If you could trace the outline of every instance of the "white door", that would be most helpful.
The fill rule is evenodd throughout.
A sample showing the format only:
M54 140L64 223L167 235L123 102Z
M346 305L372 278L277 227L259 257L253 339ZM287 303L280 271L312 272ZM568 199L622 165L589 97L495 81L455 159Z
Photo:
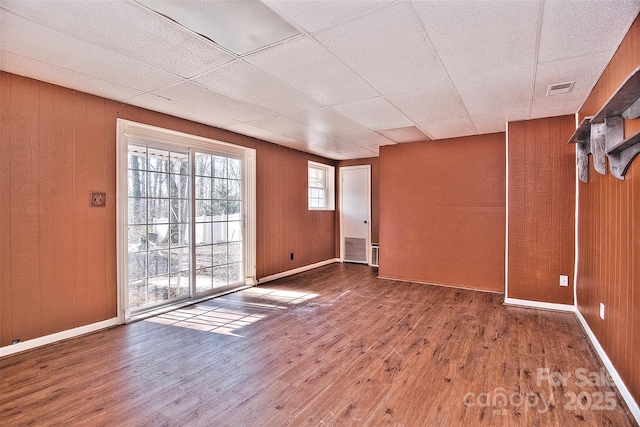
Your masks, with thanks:
M340 167L341 181L341 259L346 262L369 263L370 231L370 191L370 165L362 166Z

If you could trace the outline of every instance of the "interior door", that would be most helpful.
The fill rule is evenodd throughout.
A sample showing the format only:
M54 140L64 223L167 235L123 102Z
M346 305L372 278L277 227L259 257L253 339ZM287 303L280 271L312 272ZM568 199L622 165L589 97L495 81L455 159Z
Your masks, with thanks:
M370 165L358 166L340 167L341 181L341 257L344 262L369 263L370 232L371 228L370 223L370 198L371 192Z

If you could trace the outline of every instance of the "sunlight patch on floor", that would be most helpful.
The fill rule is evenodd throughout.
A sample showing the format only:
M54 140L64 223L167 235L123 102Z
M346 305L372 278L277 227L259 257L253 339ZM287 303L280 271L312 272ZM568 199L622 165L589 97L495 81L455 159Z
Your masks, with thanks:
M242 337L239 333L240 329L256 322L268 316L268 311L285 309L315 298L318 294L254 287L235 293L175 310L146 319L143 321L221 334ZM232 303L235 307L229 307L227 303ZM221 307L222 303L228 306Z

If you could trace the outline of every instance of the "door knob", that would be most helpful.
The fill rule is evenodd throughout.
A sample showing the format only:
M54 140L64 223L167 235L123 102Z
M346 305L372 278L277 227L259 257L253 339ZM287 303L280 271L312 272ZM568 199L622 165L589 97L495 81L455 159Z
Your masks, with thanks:
M364 220L363 223L366 224L369 222L366 220Z

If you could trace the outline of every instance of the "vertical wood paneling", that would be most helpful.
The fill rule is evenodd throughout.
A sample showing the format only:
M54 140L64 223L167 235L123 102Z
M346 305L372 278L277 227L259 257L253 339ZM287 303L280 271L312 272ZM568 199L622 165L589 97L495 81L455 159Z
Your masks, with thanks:
M105 156L104 168L100 172L105 174L106 179L105 188L107 195L107 204L104 212L105 218L105 256L106 280L107 286L104 287L104 316L108 318L117 312L117 287L113 285L117 281L116 242L116 211L115 207L116 183L116 151L115 147L116 135L116 121L120 105L109 101L107 104L109 108L105 108L104 123L105 138L103 142L105 146L104 152ZM166 116L159 115L158 120L161 123ZM146 109L141 111L147 113Z
M87 223L88 203L87 198L89 193L86 186L87 176L93 172L87 170L87 113L86 96L73 96L73 115L74 119L73 156L73 223L74 273L76 277L75 286L76 319L83 323L89 323L88 308L88 302L89 298L87 276ZM82 200L82 195L86 195L85 200Z
M54 286L47 286L45 295L54 300L54 313L56 326L61 330L69 329L75 326L76 308L75 276L74 239L73 209L74 205L73 180L74 172L73 164L74 140L73 91L56 86L54 96L54 125L52 142L55 148L51 166L54 170L54 180L55 184L53 216L54 220L53 233L55 243L54 250Z
M87 303L87 321L91 323L96 322L107 315L106 304L106 289L107 285L105 248L106 240L106 214L116 202L113 197L107 200L107 205L105 209L100 208L88 209L87 214L87 230L86 251L87 267L86 280L89 297ZM86 191L102 191L107 192L105 172L106 168L105 141L104 101L94 97L87 97L87 140L86 167L91 173L87 174Z
M11 105L16 106L12 111L9 149L10 191L12 195L10 208L11 229L9 235L11 246L11 267L12 275L10 285L12 289L12 299L33 301L38 307L41 299L39 289L39 274L37 261L31 248L38 243L38 175L37 171L38 161L38 91L26 91L29 81L11 81ZM14 339L25 339L33 329L40 334L41 324L39 313L33 313L28 305L12 305Z
M334 211L308 211L307 206L307 160L322 161L335 166L335 162L233 133L10 74L0 71L0 176L3 182L0 191L0 346L10 345L13 339L26 340L115 317L117 306L116 267L115 151L116 141L116 118L123 118L257 149L257 274L259 278L336 257ZM89 191L107 192L106 208L89 208ZM293 262L289 256L292 251L296 257Z
M588 183L579 183L578 242L578 270L577 301L579 309L636 401L640 403L640 342L637 338L640 330L640 163L636 158L628 170L624 181L616 179L608 172L604 176L597 173L590 166ZM596 113L632 71L640 65L640 18L638 16L579 113L580 118ZM640 119L625 121L625 132L627 136L640 129ZM599 303L605 303L605 321L599 318Z
M50 85L39 84L40 103L39 108L40 113L39 126L39 153L38 176L39 182L38 205L39 237L39 244L37 250L40 275L39 276L39 289L41 296L39 311L42 319L50 319L55 317L54 297L50 295L50 284L55 275L55 265L53 256L39 256L39 254L54 254L56 247L53 233L54 225L55 171L53 164L55 153L55 145L50 141L54 128L54 87ZM59 330L59 326L54 322L42 322L42 334L47 335Z
M11 115L12 111L9 107L11 103L11 80L8 74L0 73L0 237L0 337L11 337L13 328L12 303L12 290L11 279L12 275L11 264L11 220L10 208L11 204L11 161L10 157L11 125Z
M307 205L307 172L308 160L319 161L334 166L336 162L320 159L312 155L308 155L283 147L269 144L260 150L257 159L257 180L259 184L258 199L258 237L259 253L263 253L265 257L259 256L257 277L264 277L336 257L336 249L334 237L336 211L309 211ZM290 259L290 253L294 253L294 260Z
M412 143L380 147L380 276L385 277L503 292L504 288L505 173L505 133L441 140L436 143Z
M575 147L566 143L574 129L574 118L569 116L509 123L508 143L509 167L509 187L508 282L508 297L561 304L573 304L575 189ZM560 288L559 275L569 275L569 287Z

